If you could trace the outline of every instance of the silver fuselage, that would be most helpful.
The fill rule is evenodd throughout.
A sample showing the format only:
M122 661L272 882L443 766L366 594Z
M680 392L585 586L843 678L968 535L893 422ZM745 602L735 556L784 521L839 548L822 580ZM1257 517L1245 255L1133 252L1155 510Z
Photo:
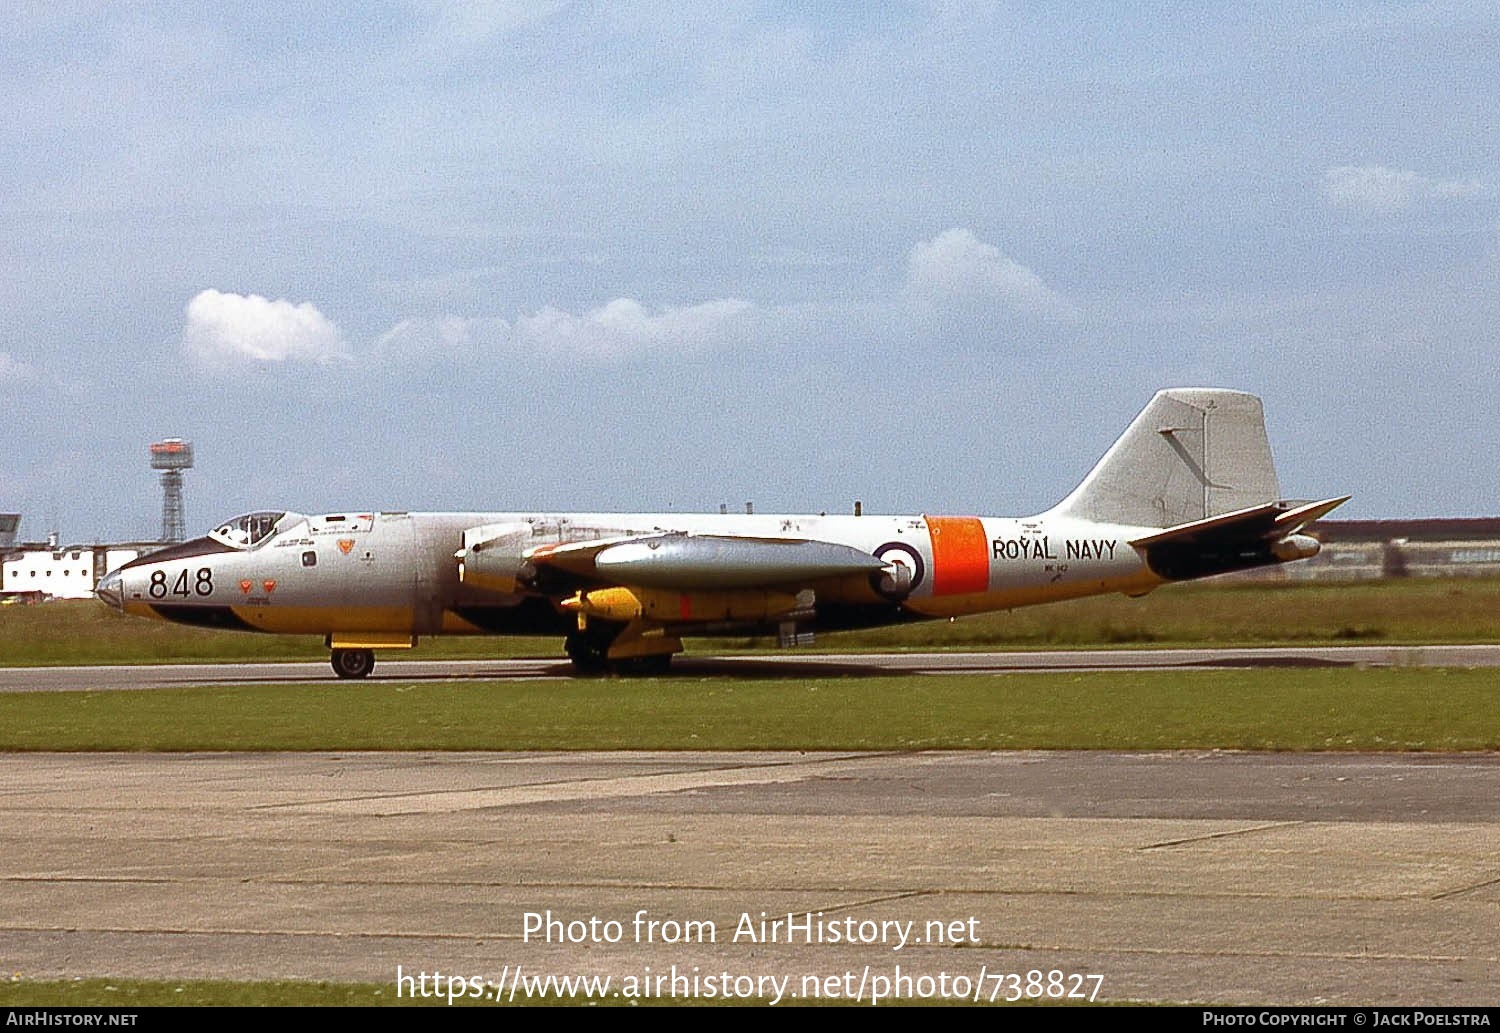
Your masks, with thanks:
M207 536L139 558L101 581L99 597L128 613L205 626L326 635L335 644L399 645L416 635L566 632L577 620L561 603L580 586L522 578L509 584L465 576L466 546L477 529L504 528L505 562L526 574L528 555L549 546L676 533L730 542L713 560L730 593L747 591L756 573L735 566L734 540L833 543L875 558L889 569L906 568L897 586L870 573L778 581L779 593L811 593L804 622L810 627L852 627L962 615L1107 592L1144 593L1164 580L1129 541L1152 530L1044 515L1028 518L743 515L352 512L311 517L282 513L272 532L250 545ZM681 613L655 619L678 634L775 624L775 614L734 620L706 620L685 601Z

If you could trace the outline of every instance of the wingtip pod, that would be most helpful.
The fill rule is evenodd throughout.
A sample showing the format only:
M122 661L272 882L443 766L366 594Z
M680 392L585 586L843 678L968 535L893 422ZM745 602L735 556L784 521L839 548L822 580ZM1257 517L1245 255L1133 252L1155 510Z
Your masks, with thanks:
M1307 527L1349 500L1352 496L1344 496L1298 506L1282 514L1275 522L1276 532L1284 536L1274 541L1271 547L1272 554L1281 562L1288 562L1315 557L1321 550L1321 543L1317 538L1301 533Z
M1321 545L1318 540L1306 535L1294 534L1271 543L1271 553L1279 562L1287 562L1315 557L1321 550Z

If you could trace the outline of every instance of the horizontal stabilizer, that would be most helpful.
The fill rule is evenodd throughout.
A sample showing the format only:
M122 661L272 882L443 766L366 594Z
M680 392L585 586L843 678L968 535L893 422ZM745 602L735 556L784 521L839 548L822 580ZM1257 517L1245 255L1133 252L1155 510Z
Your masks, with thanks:
M1328 500L1306 503L1283 500L1178 525L1144 537L1132 540L1130 544L1143 548L1169 542L1208 544L1226 542L1248 542L1260 540L1274 540L1296 533L1304 526L1326 515L1352 496L1345 496Z
M1348 496L1316 502L1278 501L1182 524L1133 540L1129 543L1142 551L1150 569L1167 580L1185 580L1276 564L1317 555L1319 543L1314 539L1296 532L1348 500Z

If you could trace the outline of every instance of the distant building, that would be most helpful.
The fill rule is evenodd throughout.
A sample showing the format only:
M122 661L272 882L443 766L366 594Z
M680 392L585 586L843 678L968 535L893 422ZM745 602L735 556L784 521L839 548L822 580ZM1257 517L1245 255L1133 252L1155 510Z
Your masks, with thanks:
M1311 559L1231 576L1299 581L1371 580L1408 577L1473 577L1500 576L1500 518L1426 518L1397 520L1325 520L1314 523L1305 532L1323 543L1321 553Z
M156 542L59 546L57 534L51 534L47 542L17 543L16 539L21 518L19 514L0 514L0 600L42 601L49 598L64 599L90 598L98 581L110 570L163 546Z
M159 547L158 543L135 543L115 545L76 545L59 548L49 543L29 543L6 551L0 561L0 596L23 594L34 598L79 599L91 597L98 581L108 571Z
M1365 521L1325 521L1314 525L1311 532L1324 542L1324 556L1350 575L1366 578L1500 576L1500 518L1431 518L1427 519Z

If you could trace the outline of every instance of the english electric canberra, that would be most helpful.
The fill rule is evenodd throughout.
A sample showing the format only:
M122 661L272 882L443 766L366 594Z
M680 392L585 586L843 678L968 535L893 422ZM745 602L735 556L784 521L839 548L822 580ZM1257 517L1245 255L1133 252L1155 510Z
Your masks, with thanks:
M145 555L109 573L98 585L97 598L125 613L207 627L324 636L339 677L362 678L374 667L374 649L412 648L422 636L453 634L558 634L577 672L661 672L687 636L766 633L795 645L816 632L953 617L1104 593L1145 594L1161 584L1292 561L1317 554L1318 541L1299 532L1348 498L1293 502L1281 499L1258 397L1221 389L1168 389L1158 393L1081 483L1058 506L1032 517L704 514L433 513L358 511L311 516L285 511L254 512L225 522L206 536Z

